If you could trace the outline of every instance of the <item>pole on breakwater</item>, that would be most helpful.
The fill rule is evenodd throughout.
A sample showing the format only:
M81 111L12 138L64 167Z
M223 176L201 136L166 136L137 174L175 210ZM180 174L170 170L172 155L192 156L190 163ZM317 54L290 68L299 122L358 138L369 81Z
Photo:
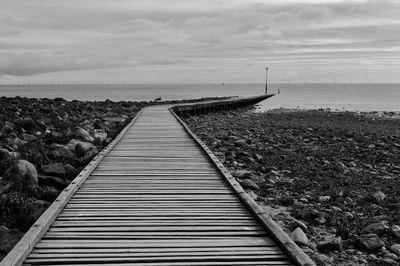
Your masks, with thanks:
M266 79L265 90L265 94L269 93L268 92L268 67L266 67Z

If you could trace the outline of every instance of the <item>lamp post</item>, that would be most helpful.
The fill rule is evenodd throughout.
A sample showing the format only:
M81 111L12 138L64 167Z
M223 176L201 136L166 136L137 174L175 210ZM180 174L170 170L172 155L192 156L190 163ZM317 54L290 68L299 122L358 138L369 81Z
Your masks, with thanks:
M265 90L265 94L267 94L268 90L268 67L266 67L266 79Z

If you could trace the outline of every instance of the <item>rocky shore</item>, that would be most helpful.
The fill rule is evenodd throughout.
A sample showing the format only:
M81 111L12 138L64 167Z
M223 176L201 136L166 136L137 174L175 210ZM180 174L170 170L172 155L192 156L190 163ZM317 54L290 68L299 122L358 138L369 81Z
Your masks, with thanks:
M113 102L108 100L100 102L67 101L63 99L34 99L17 97L13 98L0 97L0 260L7 254L23 235L59 194L78 174L122 129L138 112L142 108L149 105L183 102L193 102L205 100L214 100L218 98L162 102Z
M249 109L183 117L189 126L213 151L254 199L270 213L272 217L303 249L319 265L400 265L400 122L395 115L378 115L374 113L331 112L322 110L255 113Z

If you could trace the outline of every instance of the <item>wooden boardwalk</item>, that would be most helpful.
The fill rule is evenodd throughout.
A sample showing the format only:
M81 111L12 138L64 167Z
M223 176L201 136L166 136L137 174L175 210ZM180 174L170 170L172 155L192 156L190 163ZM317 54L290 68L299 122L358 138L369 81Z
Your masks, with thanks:
M60 195L56 213L46 212L19 244L10 253L0 265L125 265L292 265L287 254L279 247L265 228L241 201L237 194L223 177L218 169L175 117L165 106L145 108L119 138L87 170L87 177L84 172L67 192L70 196Z

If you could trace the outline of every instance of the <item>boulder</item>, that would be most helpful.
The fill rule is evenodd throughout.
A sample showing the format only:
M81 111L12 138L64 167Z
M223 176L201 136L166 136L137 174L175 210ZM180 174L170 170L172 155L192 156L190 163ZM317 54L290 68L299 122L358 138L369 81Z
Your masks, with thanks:
M10 122L6 121L4 125L0 131L0 136L3 137L15 136L16 131L17 133L17 129L15 125L16 124L14 124Z
M297 227L290 235L290 236L295 243L299 245L307 245L309 241L306 235L300 227Z
M2 175L10 166L14 161L20 159L20 154L16 152L11 152L5 149L0 148L0 175Z
M95 129L94 132L94 143L103 144L104 142L107 138L107 132L106 134L105 130L99 129Z
M75 131L75 134L74 134L77 139L87 142L93 142L94 138L89 134L89 132L82 128L78 127L77 128Z
M394 225L391 227L391 231L393 235L399 239L400 239L400 226L396 225Z
M69 164L65 164L64 166L65 172L65 178L72 180L73 179L78 175L80 171Z
M251 171L245 170L237 170L233 172L232 171L232 176L240 179L249 178L252 173Z
M38 177L39 179L39 183L42 187L43 185L52 186L60 190L63 190L68 184L66 181L59 177L43 175L39 175Z
M89 142L79 141L81 140L72 139L67 145L70 149L75 151L78 156L83 156L90 151L96 149L96 146Z
M82 161L84 164L90 163L89 162L99 153L97 149L91 149L93 150L90 150L83 156Z
M49 146L50 150L49 153L49 157L51 158L56 159L62 158L63 159L71 159L74 157L74 153L73 152L68 146L55 143L54 143Z
M318 242L317 247L319 250L324 251L342 251L343 247L343 245L341 237L332 237L334 238L325 239L324 241Z
M391 251L398 256L400 256L400 244L393 244L390 248Z
M0 226L0 252L7 253L12 249L23 236L24 234L20 231L17 229L8 229L8 228L4 226Z
M35 223L35 222L46 210L49 207L50 203L46 201L42 200L36 200L26 204L23 208L21 208L18 214L18 218L19 222L25 230L26 229L27 229Z
M260 188L257 184L250 179L241 179L243 180L239 180L239 182L243 188L246 188L254 190L259 190Z
M60 192L60 191L55 188L56 187L50 186L43 186L42 189L42 195L41 199L46 201L49 202L53 202L58 196Z
M66 171L64 165L61 163L53 163L49 164L41 166L41 170L42 170L44 174L48 175L52 175L60 177L65 177L66 175Z
M384 246L384 242L380 239L378 235L374 234L362 234L364 235L360 235L358 239L358 243L360 247L368 251L375 251L383 247Z
M379 235L383 234L388 228L386 225L380 222L378 223L374 223L367 226L362 229L363 232L369 234L367 233L371 233Z
M14 183L18 183L30 185L37 185L38 183L37 171L33 164L25 160L19 160L16 162L4 173L3 180L9 182Z

